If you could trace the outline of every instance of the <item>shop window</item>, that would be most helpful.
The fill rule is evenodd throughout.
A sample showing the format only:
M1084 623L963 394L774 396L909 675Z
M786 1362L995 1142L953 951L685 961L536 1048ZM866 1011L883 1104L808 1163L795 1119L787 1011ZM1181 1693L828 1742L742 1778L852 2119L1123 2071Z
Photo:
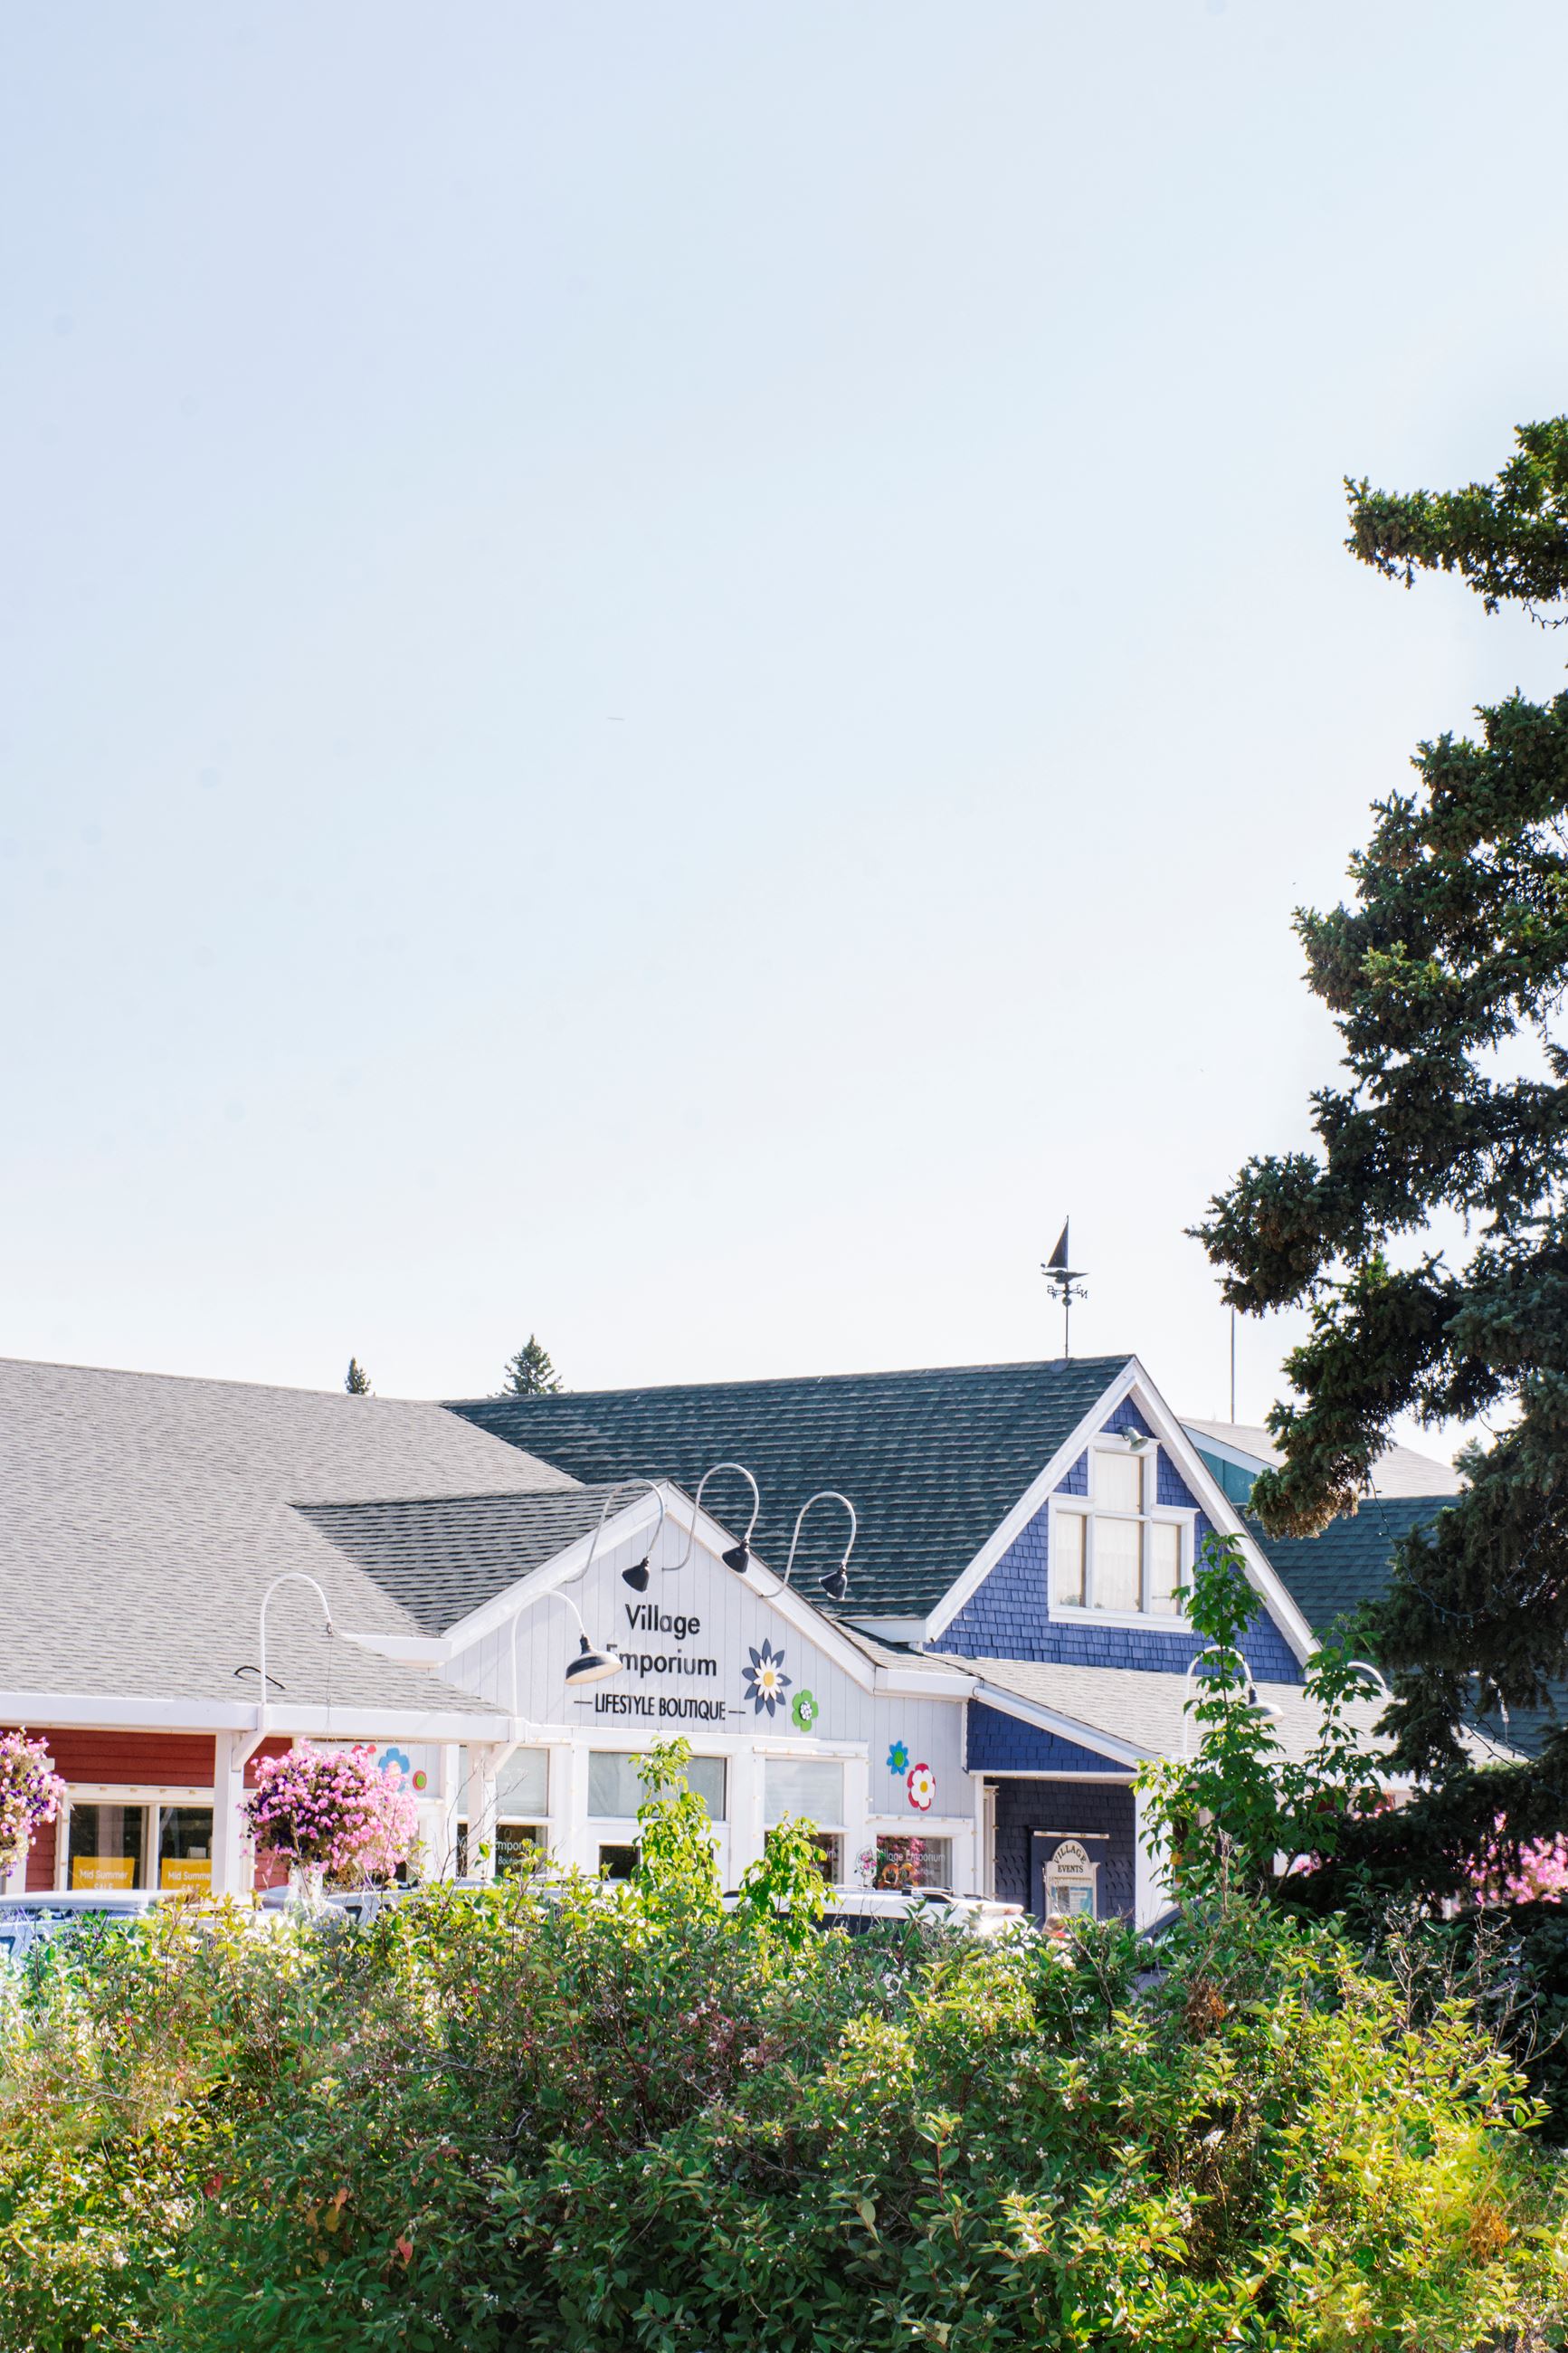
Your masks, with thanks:
M635 1843L605 1842L600 1844L598 1851L598 1873L601 1877L614 1881L626 1881L632 1877L637 1864L638 1850Z
M68 1884L72 1890L129 1889L146 1885L147 1808L143 1805L72 1802L69 1812L68 1842Z
M538 1869L545 1859L546 1842L543 1826L540 1824L504 1821L498 1824L496 1838L496 1874L500 1878L526 1877Z
M1085 1499L1058 1495L1053 1508L1050 1535L1054 1606L1118 1614L1171 1618L1180 1615L1193 1543L1194 1513L1158 1505L1158 1447L1149 1444L1137 1451L1119 1445L1099 1445L1089 1451L1089 1493Z
M843 1838L839 1833L816 1832L813 1841L817 1851L822 1875L828 1887L838 1887L845 1883L843 1862Z
M589 1756L588 1812L591 1816L616 1819L634 1819L647 1796L637 1769L641 1759L639 1753L593 1750ZM703 1801L710 1820L720 1823L726 1819L726 1761L721 1757L692 1757L684 1769L689 1788Z
M162 1891L195 1895L210 1894L212 1880L213 1812L209 1808L162 1808L159 1820L159 1886Z
M879 1835L876 1841L874 1885L880 1888L907 1890L933 1889L951 1890L952 1884L951 1840Z
M494 1873L497 1878L526 1877L538 1869L546 1858L548 1843L543 1823L502 1821L496 1823L493 1841ZM457 1875L466 1879L478 1866L478 1856L470 1862L470 1829L467 1820L458 1822Z
M764 1758L764 1822L770 1828L787 1816L805 1818L820 1828L841 1828L844 1820L844 1767L837 1761L795 1757Z
M1045 1909L1047 1918L1094 1917L1097 1913L1096 1884L1099 1866L1090 1862L1083 1845L1075 1839L1063 1839L1054 1849L1045 1862Z

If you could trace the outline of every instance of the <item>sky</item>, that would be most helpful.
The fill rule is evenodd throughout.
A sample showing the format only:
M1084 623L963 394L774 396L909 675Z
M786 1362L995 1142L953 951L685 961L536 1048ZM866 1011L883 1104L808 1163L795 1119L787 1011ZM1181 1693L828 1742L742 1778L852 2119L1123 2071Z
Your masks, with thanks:
M1336 1039L1302 982L1292 907L1334 902L1373 800L1406 783L1412 749L1513 688L1560 690L1563 644L1439 581L1404 594L1346 555L1343 476L1441 488L1495 472L1517 422L1568 408L1568 189L1560 168L1568 14L1547 0L598 0L600 5L86 1L0 18L0 1354L331 1388L354 1352L385 1395L479 1395L535 1331L573 1388L1055 1356L1061 1329L1038 1272L1066 1215L1089 1285L1074 1347L1136 1350L1179 1410L1228 1411L1229 1321L1191 1226L1249 1154L1300 1146ZM1237 1412L1260 1418L1297 1324L1240 1327Z

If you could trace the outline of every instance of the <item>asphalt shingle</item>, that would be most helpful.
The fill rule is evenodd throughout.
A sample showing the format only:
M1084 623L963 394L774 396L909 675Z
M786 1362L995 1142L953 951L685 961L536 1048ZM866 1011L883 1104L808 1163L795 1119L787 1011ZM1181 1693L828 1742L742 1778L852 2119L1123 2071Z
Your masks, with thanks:
M590 1483L639 1477L669 1478L692 1493L704 1470L722 1459L745 1462L760 1482L763 1504L754 1546L770 1567L783 1571L796 1512L816 1489L836 1488L847 1494L860 1519L845 1613L923 1615L941 1597L1129 1361L1121 1355L1072 1360L454 1401L452 1413ZM803 1531L796 1576L818 1574L837 1559L845 1539L844 1515L820 1506ZM710 1482L703 1502L723 1524L743 1529L751 1506L742 1482L729 1474Z

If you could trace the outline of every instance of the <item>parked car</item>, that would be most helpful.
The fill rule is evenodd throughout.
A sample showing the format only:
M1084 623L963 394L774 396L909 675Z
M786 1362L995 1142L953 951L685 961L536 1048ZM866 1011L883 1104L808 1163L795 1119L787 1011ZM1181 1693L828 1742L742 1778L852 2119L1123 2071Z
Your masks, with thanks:
M104 1928L132 1924L143 1917L163 1899L150 1891L102 1891L77 1892L52 1891L0 1898L0 1957L19 1960L36 1946L88 1926Z

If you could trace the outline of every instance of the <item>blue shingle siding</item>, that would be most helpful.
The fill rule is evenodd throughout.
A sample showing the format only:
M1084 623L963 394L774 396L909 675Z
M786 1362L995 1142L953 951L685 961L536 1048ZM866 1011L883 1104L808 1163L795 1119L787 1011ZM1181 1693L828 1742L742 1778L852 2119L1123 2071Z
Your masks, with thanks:
M1047 1553L1049 1506L1047 1502L1008 1546L987 1577L940 1636L941 1647L970 1657L1000 1657L1147 1672L1183 1672L1203 1642L1193 1631L1053 1622L1050 1610ZM1261 1681L1300 1683L1303 1673L1291 1648L1267 1610L1253 1623L1244 1645L1252 1672ZM1175 1507L1195 1509L1195 1499L1162 1450L1159 1459L1159 1501ZM1082 1457L1057 1492L1087 1493L1087 1457ZM1194 1525L1198 1546L1211 1531L1211 1522L1199 1511ZM1117 1427L1121 1417L1139 1418L1125 1405L1107 1426Z
M1056 1492L1087 1497L1089 1493L1089 1455L1086 1449L1059 1484Z
M997 1784L995 1827L995 1894L1000 1900L1020 1904L1037 1916L1042 1912L1042 1865L1059 1837L1081 1835L1090 1860L1101 1864L1096 1887L1100 1916L1132 1915L1135 1897L1135 1821L1132 1794L1125 1785L1104 1786L1018 1779Z
M970 1772L1127 1774L1127 1766L979 1701L970 1701L966 1707L966 1767Z

